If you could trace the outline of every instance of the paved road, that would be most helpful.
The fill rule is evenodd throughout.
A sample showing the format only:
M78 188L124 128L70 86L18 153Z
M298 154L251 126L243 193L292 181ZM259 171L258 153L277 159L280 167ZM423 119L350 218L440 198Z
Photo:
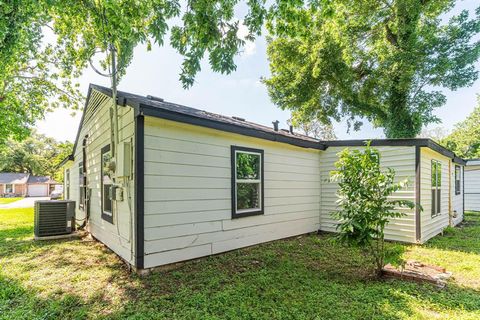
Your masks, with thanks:
M15 208L27 208L34 207L34 205L35 201L42 200L49 200L49 197L28 197L11 203L5 204L0 204L0 209Z

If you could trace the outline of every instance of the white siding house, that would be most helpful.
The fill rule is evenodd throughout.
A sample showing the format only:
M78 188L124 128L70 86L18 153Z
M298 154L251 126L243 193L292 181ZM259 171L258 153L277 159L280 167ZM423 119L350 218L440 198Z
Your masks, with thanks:
M335 208L337 185L329 182L328 178L340 151L346 147L363 148L365 141L320 141L278 128L278 123L272 128L252 123L240 118L223 116L166 102L156 97L144 97L123 92L118 92L119 114L119 142L114 169L112 170L109 108L112 104L110 89L91 85L73 154L65 162L65 197L77 201L77 220L84 223L93 236L105 244L136 269L145 269L227 251L260 243L311 232L323 231L334 232L336 223L330 216ZM419 204L414 210L403 209L406 215L389 223L386 232L387 239L420 244L441 232L447 225L459 223L463 217L463 185L458 195L452 188L456 165L463 167L464 161L429 139L397 139L393 140L373 140L371 144L381 152L380 165L395 169L397 180L409 179L410 183L407 189L395 193L394 198L411 200ZM438 169L439 185L432 186L432 160ZM438 197L438 204L432 209L432 197Z
M472 160L468 160L465 169L465 179L464 183L465 187L465 210L474 211L480 211L480 159L476 159Z

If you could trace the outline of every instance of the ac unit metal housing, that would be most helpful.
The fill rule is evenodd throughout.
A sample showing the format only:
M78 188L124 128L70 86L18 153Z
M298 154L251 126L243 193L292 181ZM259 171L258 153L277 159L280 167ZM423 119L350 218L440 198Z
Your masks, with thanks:
M35 201L34 214L34 232L35 238L63 235L69 234L75 231L75 201L67 200L43 200L39 201Z

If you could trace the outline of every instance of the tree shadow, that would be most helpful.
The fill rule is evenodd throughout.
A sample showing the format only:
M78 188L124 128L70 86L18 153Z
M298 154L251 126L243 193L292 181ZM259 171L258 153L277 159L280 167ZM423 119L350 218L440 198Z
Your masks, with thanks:
M447 228L442 235L438 235L425 243L424 246L426 247L463 252L468 253L480 254L480 212L466 212L465 214L464 221L454 228Z

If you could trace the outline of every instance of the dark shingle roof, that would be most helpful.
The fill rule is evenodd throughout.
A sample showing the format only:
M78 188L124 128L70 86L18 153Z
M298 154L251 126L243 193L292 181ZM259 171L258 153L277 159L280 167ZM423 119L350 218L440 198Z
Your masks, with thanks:
M48 176L30 176L27 183L30 184L59 184Z
M25 173L0 173L0 184L25 184L29 178L29 174Z
M287 130L280 130L276 131L271 127L244 120L240 118L226 116L182 105L164 101L161 99L149 96L146 97L122 91L118 91L118 95L119 99L125 99L126 103L141 106L146 115L156 116L182 122L178 119L187 117L191 119L190 123L195 123L208 127L214 127L207 125L214 123L219 124L217 129L225 128L225 131L235 132L237 128L239 134L249 135L254 136L252 132L255 132L255 136L269 140L300 145L307 147L312 147L320 149L324 149L319 140L308 136L297 133L291 133ZM101 86L91 84L90 87L111 97L111 89ZM252 134L248 134L249 130Z

